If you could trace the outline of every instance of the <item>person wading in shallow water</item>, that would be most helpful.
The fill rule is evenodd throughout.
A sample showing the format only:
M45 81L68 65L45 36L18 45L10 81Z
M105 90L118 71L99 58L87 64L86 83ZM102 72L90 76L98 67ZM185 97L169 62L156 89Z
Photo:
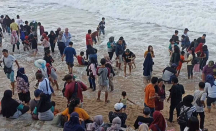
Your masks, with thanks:
M132 62L136 57L133 52L132 53L129 49L125 49L127 50L123 53L122 58L123 56L124 66L124 74L126 78L126 68L128 64L129 67L129 75L131 75L131 72Z

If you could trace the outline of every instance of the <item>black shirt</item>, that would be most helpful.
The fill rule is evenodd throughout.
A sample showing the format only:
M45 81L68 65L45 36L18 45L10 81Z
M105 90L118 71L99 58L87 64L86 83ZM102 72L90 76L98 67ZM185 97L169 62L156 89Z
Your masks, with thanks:
M126 63L131 62L131 59L136 56L134 54L133 52L130 52L127 56L125 51L122 56L125 60L125 62L128 62Z
M105 22L101 21L99 24L99 28L102 29L106 28L105 27Z
M30 34L31 27L29 25L25 25L23 28L24 31L26 36Z
M169 91L170 91L171 100L171 104L178 104L181 100L182 102L182 95L185 93L184 86L180 84L176 84L178 85L173 85Z
M37 41L34 37L31 41L32 45L32 49L37 49Z
M121 127L127 128L126 127L125 122L127 118L127 114L125 113L120 113L112 112L113 111L109 112L109 120L111 124L112 122L112 120L117 117L119 117L121 120Z
M96 49L92 47L88 48L87 47L86 53L86 57L88 60L88 55L93 54L97 54L97 49Z
M56 38L56 37L55 33L54 35L49 34L48 36L51 44L53 44Z
M200 43L205 43L206 42L204 38L203 40L200 36L197 40L198 45Z
M150 125L154 120L152 117L146 118L142 116L138 116L134 124L135 129L138 129L139 127L139 122L147 124L149 127Z
M44 59L46 62L47 64L48 62L51 66L53 61L54 62L53 58L50 56L45 56Z
M179 44L179 37L175 35L173 35L172 38L173 39L175 43ZM177 43L177 41L178 41L178 42Z

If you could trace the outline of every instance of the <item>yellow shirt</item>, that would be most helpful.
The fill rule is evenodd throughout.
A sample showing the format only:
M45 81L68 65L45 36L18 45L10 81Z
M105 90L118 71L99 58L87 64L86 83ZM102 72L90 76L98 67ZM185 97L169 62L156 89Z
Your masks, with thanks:
M146 58L146 57L149 52L147 50L144 54L144 58ZM150 52L153 59L154 55L154 52L152 52L154 51Z
M78 113L79 114L79 118L82 118L84 121L89 119L90 117L87 112L83 109L78 107L75 107L74 112ZM67 108L60 114L67 116L69 121L70 118L69 109L69 108Z
M10 24L10 29L11 27L12 31L14 30L18 31L19 30L18 25L18 24L14 22Z

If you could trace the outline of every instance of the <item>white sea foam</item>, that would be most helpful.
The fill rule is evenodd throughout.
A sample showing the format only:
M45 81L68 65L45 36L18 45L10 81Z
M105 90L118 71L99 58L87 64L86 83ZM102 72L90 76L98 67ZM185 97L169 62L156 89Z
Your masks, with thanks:
M204 0L206 1L200 0L66 0L62 1L58 0L33 0L33 2L40 3L57 3L61 5L70 6L80 9L87 10L93 12L98 12L104 16L108 16L110 17L131 20L136 21L144 23L154 23L159 25L164 26L182 29L188 27L191 31L202 32L216 33L216 18L215 20L216 12L216 0Z

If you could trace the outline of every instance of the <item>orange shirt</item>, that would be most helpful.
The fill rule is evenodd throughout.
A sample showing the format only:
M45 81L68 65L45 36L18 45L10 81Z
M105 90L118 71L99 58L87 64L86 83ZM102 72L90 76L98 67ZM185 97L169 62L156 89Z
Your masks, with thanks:
M155 89L153 85L153 83L152 85L151 83L147 85L144 90L145 94L144 102L147 106L151 108L155 108L155 99L148 99L151 97L155 96Z
M178 70L180 70L182 66L182 63L184 60L185 59L184 56L181 55L180 57L180 61L178 66L177 69Z
M83 118L81 119L86 120L90 119L90 117L87 112L83 109L78 107L75 107L74 112L75 112L79 114L79 118ZM68 117L68 121L70 119L69 108L67 108L60 114L65 115Z

